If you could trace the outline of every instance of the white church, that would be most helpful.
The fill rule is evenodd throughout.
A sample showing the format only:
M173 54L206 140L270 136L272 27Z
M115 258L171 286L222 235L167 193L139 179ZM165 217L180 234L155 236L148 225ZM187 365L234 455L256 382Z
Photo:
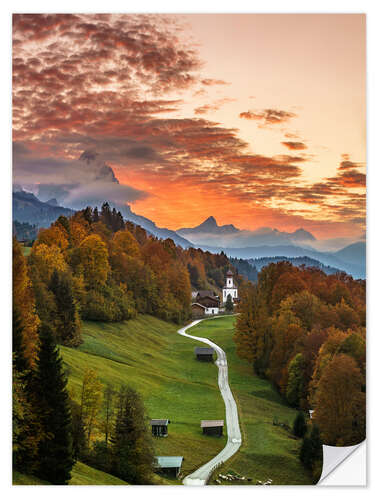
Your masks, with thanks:
M238 290L234 282L233 278L233 274L231 270L228 270L227 274L226 275L226 283L222 290L222 301L224 306L230 294L231 297L233 302L234 301L238 299Z

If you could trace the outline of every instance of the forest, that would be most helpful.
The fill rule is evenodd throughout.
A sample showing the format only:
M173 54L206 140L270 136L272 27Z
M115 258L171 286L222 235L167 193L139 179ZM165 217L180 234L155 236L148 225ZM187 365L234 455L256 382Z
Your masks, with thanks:
M30 255L26 258L16 237L13 242L13 461L15 470L32 474L53 484L68 484L73 463L78 459L132 483L150 484L153 454L145 429L145 419L142 399L133 388L124 386L116 393L109 387L102 387L95 372L85 374L78 406L67 392L67 377L59 350L59 345L75 348L82 343L82 320L109 322L127 321L139 314L147 314L178 324L190 319L191 287L218 289L223 285L226 271L230 268L236 272L224 254L216 255L193 248L183 250L170 239L160 240L152 236L139 226L123 220L121 213L104 203L100 210L87 208L69 217L61 216L47 229L41 229L32 246ZM115 423L105 434L105 439L99 448L92 449L90 436L93 420L104 404L112 412ZM134 456L134 448L140 456Z
M324 444L335 446L348 446L361 442L365 437L366 396L365 391L366 339L365 335L366 321L366 284L364 280L356 280L344 273L327 275L317 268L298 268L287 262L270 263L259 273L257 286L247 281L240 290L241 301L236 326L235 340L238 355L253 365L255 373L270 380L291 405L304 411L313 410L311 431L312 435L306 435L301 453L305 453L317 432ZM308 461L312 469L315 465Z

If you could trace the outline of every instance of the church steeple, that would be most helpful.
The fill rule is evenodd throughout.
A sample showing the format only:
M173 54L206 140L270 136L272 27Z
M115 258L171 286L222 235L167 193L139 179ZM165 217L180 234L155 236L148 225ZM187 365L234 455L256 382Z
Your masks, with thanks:
M233 273L230 269L226 274L226 283L224 287L223 288L222 294L223 298L223 304L225 304L227 300L229 295L231 295L232 300L238 298L238 291L233 278Z

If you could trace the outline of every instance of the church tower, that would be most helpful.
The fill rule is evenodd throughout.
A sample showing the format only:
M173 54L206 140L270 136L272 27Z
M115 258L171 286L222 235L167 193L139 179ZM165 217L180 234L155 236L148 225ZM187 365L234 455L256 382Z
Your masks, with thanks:
M226 283L222 290L223 304L225 304L229 295L231 295L232 301L238 298L238 290L234 282L233 278L233 274L231 270L228 270L227 274L226 275Z

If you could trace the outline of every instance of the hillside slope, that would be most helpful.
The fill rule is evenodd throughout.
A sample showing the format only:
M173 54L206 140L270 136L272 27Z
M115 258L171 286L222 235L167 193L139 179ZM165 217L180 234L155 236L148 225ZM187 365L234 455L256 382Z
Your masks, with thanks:
M218 453L225 446L225 438L215 438L203 436L200 426L200 419L223 419L225 414L224 406L217 384L217 370L215 365L196 361L194 355L194 346L198 344L176 334L176 326L149 316L141 316L125 323L107 323L83 322L83 335L84 343L77 349L62 347L61 350L69 377L69 389L74 398L79 401L81 382L86 368L94 369L103 383L112 383L118 389L121 384L129 384L139 391L143 396L148 418L170 418L169 433L168 438L153 438L156 455L183 455L184 459L182 471L183 475L190 473ZM100 431L95 429L96 437L101 437ZM170 483L180 483L171 479Z
M127 485L128 483L118 478L104 472L95 469L81 462L76 462L72 471L72 477L69 483L71 485ZM33 476L24 474L14 471L13 474L13 485L48 485L51 484Z

